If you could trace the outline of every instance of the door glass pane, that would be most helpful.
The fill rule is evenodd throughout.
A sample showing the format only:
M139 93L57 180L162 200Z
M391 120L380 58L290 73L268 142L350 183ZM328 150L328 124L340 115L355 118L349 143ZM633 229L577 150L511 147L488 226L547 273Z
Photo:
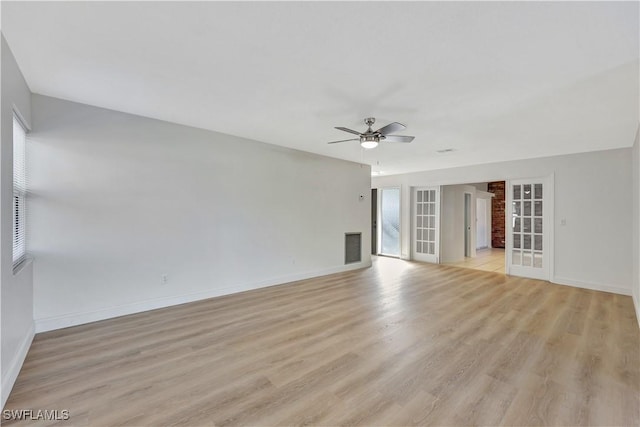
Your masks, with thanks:
M521 235L519 234L514 234L513 237L513 247L516 248L520 248L521 246Z
M521 186L519 185L514 185L513 188L513 198L514 200L518 200L521 199Z
M523 203L523 215L526 216L531 216L531 203L530 201L526 201L524 202Z
M417 202L420 203L423 201L423 191L417 191Z
M522 265L525 266L532 266L532 256L531 252L525 251L523 251L522 256Z
M531 231L531 218L523 218L523 231L526 233L530 233Z
M516 216L521 216L521 202L513 202L513 214Z
M542 216L543 212L542 207L542 201L535 201L534 204L534 215L537 216Z
M533 256L533 267L538 268L542 268L542 253L534 253Z
M531 235L526 234L524 235L523 236L523 249L531 249Z
M530 184L526 184L524 185L523 186L523 198L526 199L531 199L532 197L531 190L531 186Z
M515 222L514 223L514 232L520 232L521 230L521 218L514 218Z
M537 199L542 199L543 197L543 188L542 184L535 184L534 187L534 198Z
M381 212L382 231L381 252L387 255L400 256L400 238L399 233L400 211L400 189L382 189Z
M428 253L433 255L434 253L435 255L435 243L431 242L429 243L428 244L428 248L429 252Z
M521 251L517 250L513 250L512 255L512 264L515 265L521 265Z
M416 252L419 253L423 253L423 249L422 246L423 246L422 242L417 242L416 245Z
M535 218L534 221L534 232L537 233L542 233L542 228L543 230L542 223L542 218Z
M542 235L535 235L534 238L534 250L538 250L539 251L543 250Z

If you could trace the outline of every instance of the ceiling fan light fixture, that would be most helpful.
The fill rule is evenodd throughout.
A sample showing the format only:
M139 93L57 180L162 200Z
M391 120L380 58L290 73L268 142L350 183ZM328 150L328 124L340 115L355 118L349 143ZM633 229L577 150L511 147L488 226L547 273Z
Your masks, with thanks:
M360 145L365 149L372 149L377 147L379 143L379 138L378 138L374 136L361 136L360 141Z
M370 117L363 120L368 127L368 129L364 132L360 132L349 128L341 127L335 127L335 129L349 133L353 135L357 135L357 138L346 139L342 140L328 142L328 144L332 144L351 141L360 141L361 148L368 149L372 149L377 147L381 141L396 143L409 143L414 140L414 136L395 135L394 132L402 130L406 128L406 126L397 122L393 122L374 131L371 126L375 123L375 118Z

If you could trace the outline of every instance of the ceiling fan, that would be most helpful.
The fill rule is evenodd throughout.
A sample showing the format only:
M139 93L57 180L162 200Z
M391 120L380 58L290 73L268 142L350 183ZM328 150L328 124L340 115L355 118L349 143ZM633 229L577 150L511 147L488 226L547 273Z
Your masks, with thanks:
M374 131L371 127L375 122L375 118L372 117L364 119L364 122L369 128L363 133L344 127L334 127L337 129L360 136L357 138L350 139L328 142L331 144L349 141L360 141L361 146L366 149L371 149L377 147L380 141L408 143L414 139L414 136L390 135L391 133L405 129L406 126L397 122L393 122Z

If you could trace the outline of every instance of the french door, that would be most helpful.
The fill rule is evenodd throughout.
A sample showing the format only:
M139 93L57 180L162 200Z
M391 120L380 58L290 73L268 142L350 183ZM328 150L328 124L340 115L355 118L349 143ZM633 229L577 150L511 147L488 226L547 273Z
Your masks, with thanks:
M439 252L440 232L439 227L440 197L440 191L439 187L420 187L413 188L412 201L412 259L420 261L435 263L439 263Z
M507 201L507 257L508 273L513 275L548 280L550 272L550 219L552 215L550 207L551 195L551 187L547 178L539 178L537 179L513 180L509 182Z

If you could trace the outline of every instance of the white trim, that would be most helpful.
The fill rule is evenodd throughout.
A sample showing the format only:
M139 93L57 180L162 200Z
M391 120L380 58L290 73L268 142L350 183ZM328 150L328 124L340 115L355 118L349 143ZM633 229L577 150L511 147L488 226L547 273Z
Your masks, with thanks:
M611 293L631 296L631 289L621 287L581 281L562 277L555 276L551 282L555 284L570 286L574 287Z
M3 372L1 388L1 400L3 409L15 383L28 353L35 335L35 324L32 322L28 332L25 336L12 360L6 373Z
M93 322L172 306L201 300L256 289L337 273L370 267L372 262L370 261L345 265L314 271L283 276L258 282L248 283L222 288L212 289L207 291L152 299L91 311L80 312L45 318L35 319L35 330L39 333Z

